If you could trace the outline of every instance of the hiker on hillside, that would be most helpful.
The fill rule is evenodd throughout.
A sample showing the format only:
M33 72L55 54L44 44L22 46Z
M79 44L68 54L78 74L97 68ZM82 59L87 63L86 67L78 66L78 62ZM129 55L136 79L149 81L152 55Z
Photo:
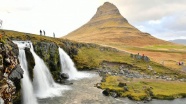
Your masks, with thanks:
M42 35L42 31L40 29L40 35Z
M1 29L2 25L3 22L0 18L0 27Z
M43 33L45 37L45 31L43 29Z
M179 67L181 64L181 62L178 62Z
M55 33L53 33L53 37L55 38Z

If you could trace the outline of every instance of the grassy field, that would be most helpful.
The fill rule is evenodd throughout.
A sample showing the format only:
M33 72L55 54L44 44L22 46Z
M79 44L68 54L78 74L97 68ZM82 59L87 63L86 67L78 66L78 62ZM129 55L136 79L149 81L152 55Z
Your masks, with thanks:
M119 50L113 49L113 47L117 47L115 45L111 46L112 48L107 47L94 44L81 43L62 39L48 37L31 34L5 30L7 36L11 39L39 41L53 42L59 45L63 44L64 40L71 44L68 45L74 45L71 47L76 47L78 51L78 54L73 56L73 59L78 69L98 69L103 67L102 65L104 61L116 63L120 63L130 65L132 66L131 70L137 71L143 74L144 73L149 75L153 75L154 71L155 71L157 75L161 75L180 78L186 78L186 74L180 70L181 66L178 66L177 63L179 61L185 61L186 56L185 53L185 46L175 45L171 46L170 44L166 45L155 45L139 47L122 46L120 45L117 46ZM186 84L185 82L173 81L167 81L152 79L128 79L123 77L117 76L108 76L105 83L104 81L100 87L104 89L108 88L111 90L117 91L122 97L128 97L135 100L143 100L149 96L149 91L154 93L151 97L161 99L171 99L181 97L186 97L185 91L186 92L185 88ZM152 61L146 62L132 58L128 52L144 54L147 56L149 56ZM124 91L124 89L118 86L119 81L120 82L128 83L127 84L129 91ZM153 72L147 68L148 64L153 68ZM164 65L160 64L163 59L164 61ZM150 91L149 88L153 88ZM77 47L80 45L82 47ZM118 70L118 67L115 69Z
M84 67L85 68L99 68L101 65L103 61L126 63L135 67L140 71L142 71L145 73L151 73L147 68L148 65L151 65L154 70L158 73L163 74L181 74L181 76L183 76L179 69L181 69L181 66L178 66L177 63L179 61L184 61L185 63L186 55L183 49L186 49L186 46L178 45L172 45L168 44L170 45L158 45L141 47L137 47L123 46L123 49L127 50L127 52L131 51L131 52L136 54L137 53L144 54L149 57L153 61L149 63L145 63L144 61L137 61L131 58L129 53L128 53L121 51L117 52L113 51L101 51L100 48L102 46L98 46L93 48L83 47L78 49L78 55L75 56L74 59L78 68L80 69ZM59 45L62 44L63 39L48 37L32 34L19 32L13 31L5 30L6 34L9 38L15 39L26 40L30 40L34 41L35 40L42 41L46 41L53 42ZM79 44L80 43L76 42L70 41L75 44ZM164 66L160 63L164 60ZM177 50L172 51L175 47ZM122 47L119 44L118 47Z
M143 100L150 96L153 98L160 99L165 99L169 100L177 98L185 97L186 95L186 90L185 88L186 84L185 82L173 81L154 80L152 79L128 79L123 77L115 76L109 76L106 78L106 82L102 82L101 87L102 89L106 89L107 88L111 90L112 91L116 91L120 96L125 97L129 97L130 99L137 100ZM128 88L128 91L125 91L123 87L119 87L118 84L120 83L126 83Z
M76 63L77 67L77 68L81 69L82 68L97 68L102 67L101 65L103 61L115 62L122 63L126 64L131 65L135 68L132 69L140 72L149 74L153 74L154 71L156 72L157 73L161 75L165 75L174 76L176 75L180 77L186 77L185 73L179 70L175 70L171 68L166 67L158 63L152 61L148 62L145 62L141 60L137 60L130 57L130 54L120 51L116 52L110 51L101 51L99 47L95 48L90 48L82 47L84 48L80 48L78 52L78 56L77 54L74 59ZM153 71L149 70L148 68L149 64L153 69Z

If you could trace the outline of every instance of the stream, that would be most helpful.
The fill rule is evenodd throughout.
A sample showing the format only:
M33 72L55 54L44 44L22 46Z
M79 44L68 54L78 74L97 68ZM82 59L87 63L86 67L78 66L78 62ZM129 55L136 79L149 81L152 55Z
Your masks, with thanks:
M186 100L185 98L181 99L169 100L157 100L153 99L152 101L147 103L132 101L126 98L118 98L116 99L109 96L110 97L105 96L102 94L102 90L95 87L94 88L94 84L99 83L101 79L101 77L99 77L94 71L93 73L91 72L92 73L92 77L90 78L86 78L78 80L73 80L73 84L71 85L69 85L71 89L72 90L68 90L62 93L62 96L58 97L48 98L44 99L40 99L38 100L39 104L186 104Z

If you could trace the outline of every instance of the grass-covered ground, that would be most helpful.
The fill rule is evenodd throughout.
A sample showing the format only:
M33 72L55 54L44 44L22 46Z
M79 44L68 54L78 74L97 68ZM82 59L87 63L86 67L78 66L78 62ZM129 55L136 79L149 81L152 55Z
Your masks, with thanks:
M173 81L169 81L150 79L128 79L124 77L116 76L110 76L106 77L106 82L102 82L101 87L101 88L105 89L107 88L111 90L111 91L115 91L122 97L129 97L130 99L137 100L143 100L149 97L150 95L152 98L161 99L167 99L167 100L184 97L186 96L186 90L185 88L186 84L185 82ZM128 91L125 91L123 87L119 87L118 84L120 83L126 83L128 88Z
M183 71L179 70L182 67L177 65L177 62L182 60L185 62L186 57L185 50L185 46L179 46L174 45L172 48L170 45L163 45L140 47L117 46L123 50L119 51L115 49L107 47L94 44L81 43L62 39L55 38L36 35L34 34L24 33L13 31L5 30L6 36L12 39L25 40L38 41L53 42L61 46L65 47L69 46L74 48L78 51L76 55L73 55L73 59L78 69L101 69L103 66L103 62L105 61L109 62L127 64L133 67L129 70L139 71L137 72L153 75L154 71L158 75L162 75L179 78L186 78L186 74ZM184 97L186 92L184 88L186 84L185 82L173 81L167 81L152 79L154 80L140 79L134 79L132 80L117 76L110 76L106 78L106 82L103 82L101 88L105 89L106 88L117 91L120 95L124 97L128 97L135 100L141 100L147 97L149 90L148 88L151 87L151 91L153 92L153 98L164 99L171 99L179 97ZM149 62L145 62L141 60L137 60L130 57L130 52L144 54L149 57L150 57L151 61ZM118 86L118 82L124 82L128 85L129 91L124 91L124 89ZM153 71L149 70L147 66L150 65L153 69ZM164 65L160 64L164 59ZM128 51L126 52L123 51L125 49ZM64 44L64 40L67 44ZM117 66L116 70L119 68ZM0 32L1 34L1 29Z
M82 47L84 48L80 48L78 52L78 56L77 54L74 59L78 68L80 69L83 68L98 68L102 67L101 65L103 61L115 62L122 63L126 64L131 65L134 67L133 70L139 71L143 73L152 74L154 73L154 71L160 75L166 75L173 76L177 75L179 77L186 77L185 73L182 73L182 71L176 70L169 68L166 67L162 65L152 61L148 62L145 62L141 60L137 60L130 57L130 54L120 51L101 51L99 47L95 48L90 48ZM153 69L153 71L149 70L148 68L149 64Z

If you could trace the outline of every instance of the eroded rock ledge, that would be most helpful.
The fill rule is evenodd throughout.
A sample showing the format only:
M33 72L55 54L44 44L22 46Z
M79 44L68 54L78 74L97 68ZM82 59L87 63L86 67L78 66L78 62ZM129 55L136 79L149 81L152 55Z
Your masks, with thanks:
M20 90L21 88L20 83L20 79L24 78L23 77L23 73L24 73L19 63L18 56L19 51L17 45L14 44L11 40L7 38L5 34L0 33L0 103L3 104L12 104L14 101L14 104L20 104L21 100L20 99Z

